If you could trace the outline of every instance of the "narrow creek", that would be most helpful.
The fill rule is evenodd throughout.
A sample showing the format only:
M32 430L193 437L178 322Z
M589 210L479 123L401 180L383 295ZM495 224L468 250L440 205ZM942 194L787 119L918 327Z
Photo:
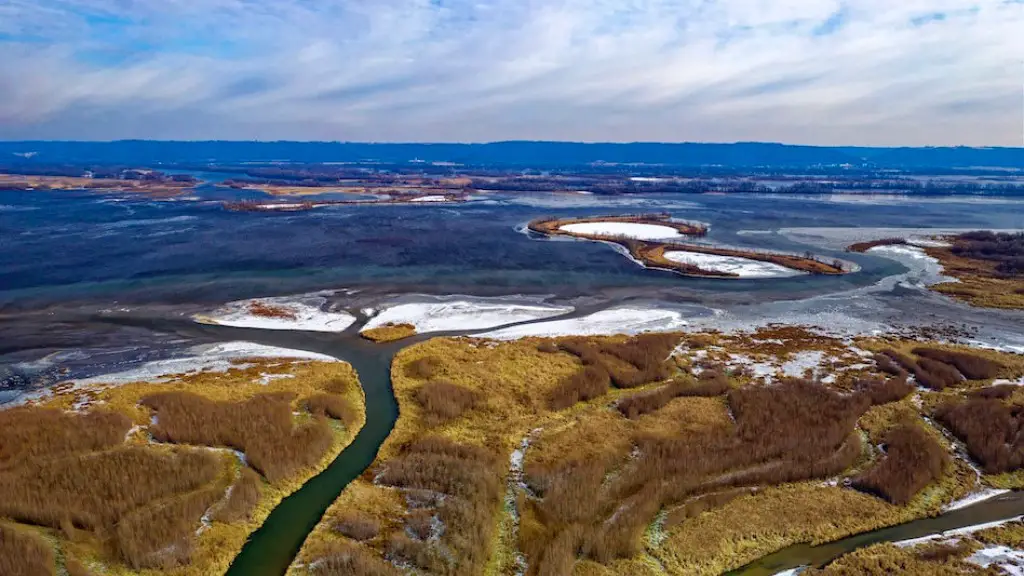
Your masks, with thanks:
M438 335L421 335L409 340L383 345L370 343L352 334L343 335L245 329L198 325L190 322L154 320L143 321L122 319L114 322L144 326L151 329L210 340L245 340L263 344L323 353L351 363L357 372L366 396L366 423L351 444L323 471L281 502L248 541L227 572L227 576L282 576L296 556L306 538L347 485L369 467L398 419L398 406L392 391L390 373L392 357L402 348ZM916 520L904 524L851 536L819 546L798 544L770 554L727 574L735 576L769 576L785 570L806 566L822 566L842 555L867 545L922 537L958 528L997 521L1024 515L1024 491L1010 493L936 517Z

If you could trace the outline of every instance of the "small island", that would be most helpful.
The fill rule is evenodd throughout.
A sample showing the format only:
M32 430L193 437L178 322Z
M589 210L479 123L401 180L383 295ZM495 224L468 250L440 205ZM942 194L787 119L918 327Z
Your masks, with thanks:
M564 236L588 240L612 243L625 249L630 257L645 267L673 271L685 276L726 279L751 278L777 278L806 274L839 275L849 271L841 260L826 262L815 258L809 254L802 256L780 253L746 250L680 242L680 240L705 236L709 230L706 225L676 221L667 214L634 215L570 219L546 218L532 221L527 225L530 231L548 236Z

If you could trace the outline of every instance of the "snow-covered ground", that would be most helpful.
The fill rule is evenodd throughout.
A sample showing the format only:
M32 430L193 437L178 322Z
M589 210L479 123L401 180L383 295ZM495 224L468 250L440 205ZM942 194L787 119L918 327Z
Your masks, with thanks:
M674 262L694 265L706 270L725 273L733 273L742 278L773 278L799 276L807 273L772 263L759 261L740 257L724 256L683 251L668 251L664 253L666 259Z
M909 268L910 272L906 275L905 282L926 286L945 281L951 281L955 279L944 277L942 273L943 269L939 261L928 255L922 247L907 245L889 245L887 246L877 246L869 249L867 253L884 257L894 260Z
M118 385L132 382L165 380L174 375L201 372L224 372L231 368L245 367L234 361L249 358L275 358L327 362L337 362L336 358L321 354L300 350L276 347L241 341L233 341L215 344L194 346L188 349L187 355L182 357L148 362L125 371L72 381L76 388L98 385Z
M489 299L468 299L400 303L384 307L363 326L363 331L384 326L388 324L412 324L418 333L423 333L488 329L526 321L548 318L572 312L573 307L523 303L517 303L505 300Z
M676 229L670 226L650 224L619 222L590 222L586 223L576 223L563 225L558 229L572 234L595 235L617 237L626 237L641 240L654 240L680 238L685 236Z
M411 202L421 203L438 202L446 202L448 201L446 197L442 195L426 195L428 196L423 196L412 199Z
M942 511L947 512L967 507L1009 492L1009 490L987 488L973 493L962 499L952 502L944 507Z
M984 568L988 568L994 565L1004 573L1013 576L1024 576L1024 551L1004 546L993 546L980 549L965 560Z
M511 340L529 336L550 337L577 335L636 334L647 332L665 332L681 330L688 325L681 312L667 309L622 307L604 310L583 317L528 324L510 327L486 333L480 336L503 340Z
M356 321L356 317L345 311L326 312L321 309L326 299L319 296L298 296L294 297L266 298L239 301L230 303L208 314L198 315L193 317L196 322L226 326L274 330L290 330L324 332L343 332ZM292 317L273 317L253 314L253 305L279 310Z

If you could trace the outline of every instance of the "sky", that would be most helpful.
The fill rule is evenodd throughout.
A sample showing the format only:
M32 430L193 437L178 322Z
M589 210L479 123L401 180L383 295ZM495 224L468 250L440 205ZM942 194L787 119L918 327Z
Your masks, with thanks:
M929 145L1024 146L1024 0L0 0L0 139L180 139L482 142L504 140L775 142L823 145Z

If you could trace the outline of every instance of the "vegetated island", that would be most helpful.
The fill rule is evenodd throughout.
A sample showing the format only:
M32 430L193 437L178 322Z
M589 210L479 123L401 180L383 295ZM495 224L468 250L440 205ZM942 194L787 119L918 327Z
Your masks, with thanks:
M474 338L437 338L400 350L391 367L400 417L371 467L345 489L306 542L288 574L548 574L718 574L795 543L819 543L936 514L1007 489L1024 487L1023 446L1000 435L1019 424L1024 357L987 350L899 339L837 339L794 327L768 327L751 334L660 334L496 341Z
M0 411L0 564L0 573L32 575L166 574L205 576L224 573L247 539L281 500L323 469L350 443L365 422L365 400L355 371L345 362L262 357L238 358L219 368L124 384L68 386L32 404Z
M396 341L411 337L417 334L416 327L409 323L389 323L379 327L367 329L360 331L360 336L373 342L380 343L384 343Z
M541 218L527 224L530 231L548 236L562 236L613 243L624 248L632 258L646 267L673 271L686 276L726 279L780 277L797 275L802 273L836 275L848 273L842 261L823 262L808 254L803 256L681 243L680 238L706 236L708 229L703 225L686 223L674 220L667 214L641 214L634 215L570 219Z
M93 190L99 192L137 193L156 198L177 197L190 191L200 182L193 177L177 175L171 176L155 171L145 170L141 171L133 170L102 176L90 174L83 176L31 175L17 174L0 174L0 189L30 191L73 190Z
M848 247L848 251L865 252L878 246L915 245L926 254L936 259L943 268L943 273L956 279L956 281L939 283L929 287L934 291L945 294L977 306L997 308L1024 309L1024 233L997 233L989 231L975 231L953 236L946 236L933 241L920 242L898 237L882 239L854 244Z

